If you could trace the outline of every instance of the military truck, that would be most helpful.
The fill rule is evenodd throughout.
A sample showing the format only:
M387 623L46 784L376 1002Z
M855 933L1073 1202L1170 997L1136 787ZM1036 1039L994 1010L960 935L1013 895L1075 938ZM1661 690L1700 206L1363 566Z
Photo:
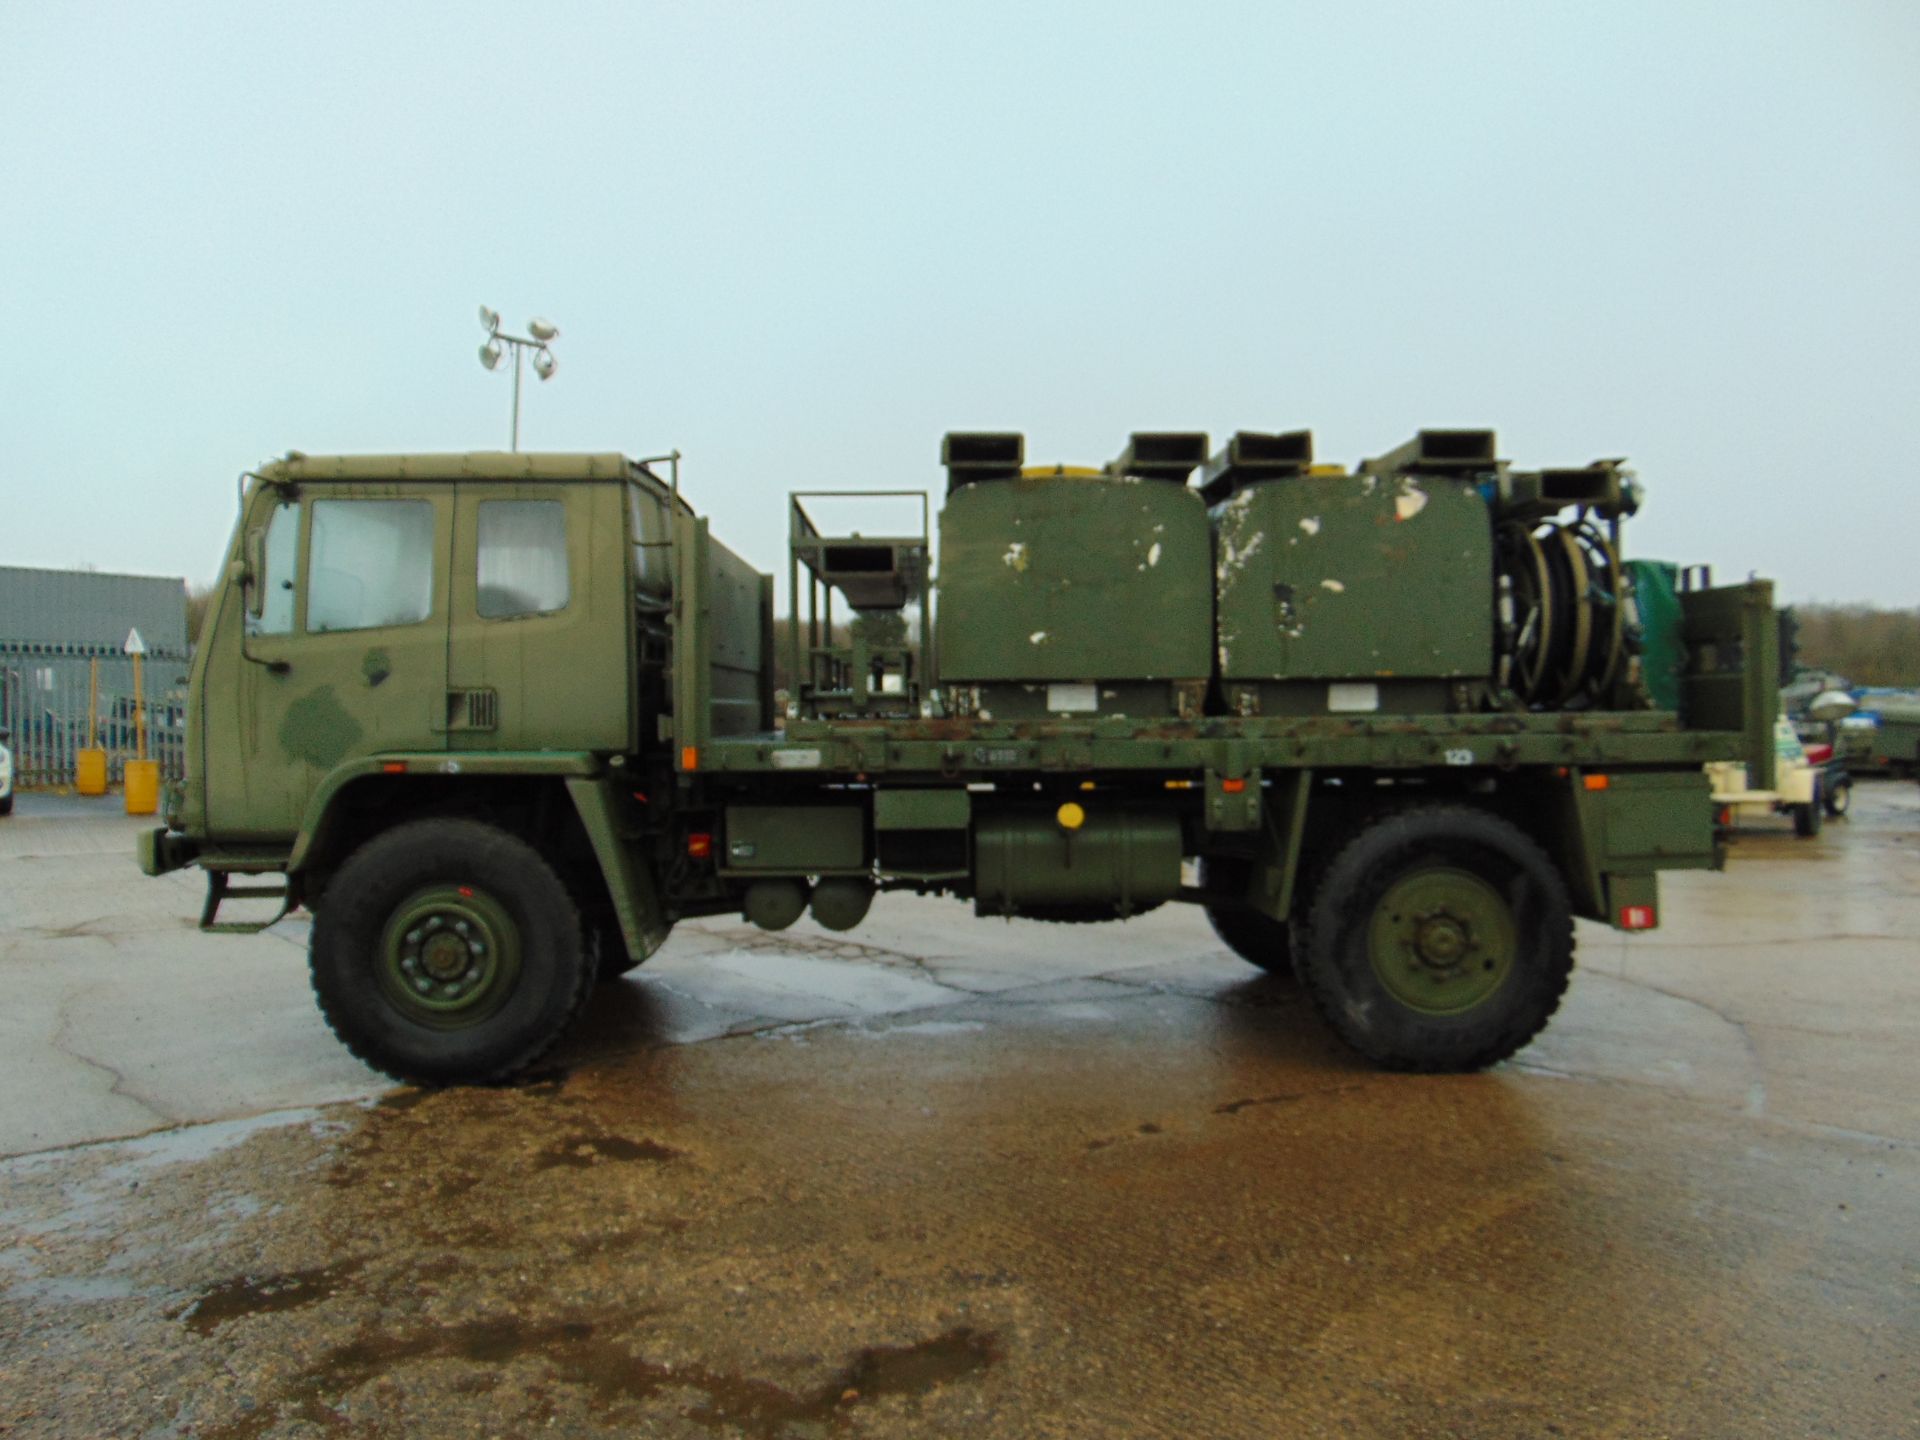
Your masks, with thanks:
M1851 720L1843 725L1840 735L1848 765L1858 774L1909 777L1920 775L1920 694L1909 692L1867 692L1862 695L1856 725Z
M1019 433L947 435L936 557L926 492L901 492L911 517L876 535L826 523L820 496L790 496L786 637L777 639L774 582L725 546L681 495L679 454L289 456L244 476L240 513L191 671L187 775L138 849L148 875L197 864L208 876L204 929L260 928L220 917L235 898L312 911L311 978L323 1016L354 1054L395 1077L427 1084L502 1081L542 1057L607 981L644 962L683 918L734 914L776 931L805 915L836 931L858 926L881 890L961 897L979 914L1071 923L1123 920L1172 902L1201 906L1223 942L1257 967L1299 980L1332 1030L1375 1064L1412 1071L1470 1071L1513 1055L1549 1021L1570 979L1576 916L1639 932L1658 923L1657 871L1722 863L1703 765L1736 758L1770 786L1778 676L1771 586L1666 567L1643 607L1621 559L1621 531L1642 493L1620 461L1526 471L1498 457L1492 431L1435 430L1355 468L1315 462L1310 434L1143 432L1100 467L1028 466Z

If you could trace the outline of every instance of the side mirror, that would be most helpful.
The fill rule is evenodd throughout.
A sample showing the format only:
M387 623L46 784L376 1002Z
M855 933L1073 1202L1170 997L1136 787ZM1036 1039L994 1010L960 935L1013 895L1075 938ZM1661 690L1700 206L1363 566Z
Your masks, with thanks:
M265 586L259 583L265 568L265 531L262 527L247 531L244 543L244 558L233 561L228 568L228 581L246 587L246 609L248 614L257 619L263 617L265 601Z

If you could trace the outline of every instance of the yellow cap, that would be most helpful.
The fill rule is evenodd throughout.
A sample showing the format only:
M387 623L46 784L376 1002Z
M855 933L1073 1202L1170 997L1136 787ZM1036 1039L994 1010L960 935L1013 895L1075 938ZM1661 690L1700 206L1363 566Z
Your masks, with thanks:
M1057 822L1063 829L1071 831L1082 827L1086 819L1086 813L1082 806L1074 802L1068 802L1061 805L1056 813Z

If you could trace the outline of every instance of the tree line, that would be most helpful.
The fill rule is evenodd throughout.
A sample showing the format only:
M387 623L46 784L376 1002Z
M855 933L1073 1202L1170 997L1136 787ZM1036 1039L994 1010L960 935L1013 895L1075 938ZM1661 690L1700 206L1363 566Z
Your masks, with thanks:
M1834 671L1856 685L1920 687L1920 609L1889 610L1860 605L1798 604L1790 611L1797 626L1795 659L1800 666Z

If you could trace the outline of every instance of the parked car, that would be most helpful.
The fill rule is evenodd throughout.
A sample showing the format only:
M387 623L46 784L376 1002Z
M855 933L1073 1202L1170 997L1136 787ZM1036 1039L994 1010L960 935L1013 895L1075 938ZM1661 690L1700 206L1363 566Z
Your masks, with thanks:
M10 732L0 728L0 816L11 815L14 799L13 760Z

